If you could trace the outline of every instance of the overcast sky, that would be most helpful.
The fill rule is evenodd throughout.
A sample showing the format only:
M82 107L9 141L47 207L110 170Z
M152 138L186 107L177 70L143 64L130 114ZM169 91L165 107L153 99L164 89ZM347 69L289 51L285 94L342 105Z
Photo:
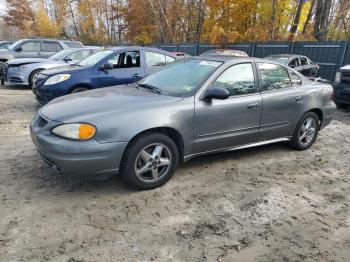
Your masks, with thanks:
M6 3L5 5L6 0L0 0L0 14L3 14L5 12L6 8Z

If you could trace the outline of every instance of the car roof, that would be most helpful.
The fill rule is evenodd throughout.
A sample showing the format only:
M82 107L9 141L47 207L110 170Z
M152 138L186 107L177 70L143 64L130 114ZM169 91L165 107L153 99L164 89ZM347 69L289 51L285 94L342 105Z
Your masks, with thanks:
M193 59L198 60L213 61L225 63L234 62L266 62L280 64L278 63L273 61L269 61L269 60L264 58L250 57L238 57L220 56L193 56L195 57L190 57L186 59L189 60Z
M157 48L150 47L138 46L115 46L111 47L107 47L106 49L117 51L122 51L127 50L125 51L132 50L136 50L134 51L143 50L157 52L161 52L166 54L172 57L177 58L175 55L165 50L164 50Z
M298 57L305 57L304 55L292 54L276 54L267 56L265 57L283 58L287 58Z

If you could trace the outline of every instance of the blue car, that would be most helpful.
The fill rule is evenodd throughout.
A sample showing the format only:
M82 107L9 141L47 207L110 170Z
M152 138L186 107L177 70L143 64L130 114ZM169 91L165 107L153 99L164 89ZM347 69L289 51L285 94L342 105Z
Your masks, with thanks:
M55 98L69 94L104 87L131 83L138 80L151 73L159 70L159 67L175 61L177 57L165 51L156 48L138 47L114 47L116 48L107 49L100 51L76 64L43 71L38 75L33 85L33 91L39 104L45 104Z

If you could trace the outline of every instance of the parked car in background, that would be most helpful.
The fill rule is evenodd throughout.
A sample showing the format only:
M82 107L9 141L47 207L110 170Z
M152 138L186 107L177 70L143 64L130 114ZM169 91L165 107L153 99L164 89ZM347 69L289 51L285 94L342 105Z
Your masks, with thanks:
M109 86L125 84L134 82L156 71L161 67L176 60L177 57L165 51L156 48L138 47L117 47L101 51L76 64L43 71L39 73L33 85L33 91L39 103L46 103L55 98L72 93L80 92L92 89Z
M7 62L7 69L5 73L5 85L28 85L31 87L38 73L44 70L53 68L65 65L74 64L103 49L96 47L85 47L71 50L68 49L60 51L47 59L43 58L26 58L14 59Z
M6 68L6 62L13 59L18 58L47 58L60 51L64 49L80 48L83 47L82 43L75 41L68 40L46 39L40 39L25 39L19 40L14 43L8 47L8 50L0 50L0 84L3 84L4 80L4 76Z
M278 62L284 65L286 65L296 70L305 76L310 77L315 77L318 75L319 69L319 65L311 61L308 57L300 55L290 54L277 54L275 55L271 55L264 58L271 61L273 61Z
M10 41L0 41L0 50L7 50L9 46L14 42Z
M24 39L17 41L8 47L8 50L0 51L0 62L6 62L9 60L17 58L36 58L34 57L43 58L47 58L60 51L64 49L80 48L83 47L82 43L75 41L68 40L46 39L42 39Z
M238 50L226 49L216 49L214 50L210 50L203 53L199 56L220 56L237 57L249 57L247 53L243 51Z
M138 188L149 189L161 186L169 180L174 173L180 161L188 161L192 158L204 154L234 150L279 142L289 142L294 149L301 150L309 148L315 141L319 131L330 123L335 107L332 98L333 89L331 85L312 81L290 68L267 60L250 58L217 58L199 57L179 61L133 84L90 91L58 98L41 108L32 121L30 128L33 141L44 160L58 171L66 174L95 176L120 173L126 182Z
M334 91L334 100L338 108L345 108L350 107L350 65L347 65L342 67L337 71L333 85Z
M187 58L192 56L188 54L183 52L172 52L170 53L180 58Z

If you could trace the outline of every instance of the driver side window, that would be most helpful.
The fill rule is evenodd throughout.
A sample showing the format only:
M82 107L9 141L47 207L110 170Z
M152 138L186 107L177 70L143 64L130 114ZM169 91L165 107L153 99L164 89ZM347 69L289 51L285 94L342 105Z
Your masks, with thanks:
M26 42L24 43L20 46L22 50L22 52L40 52L40 42Z
M125 68L140 67L140 52L138 51L130 51L126 52L117 54L107 61L107 63L113 64L114 68Z
M218 87L226 88L229 92L230 96L243 95L250 94L256 92L255 81L252 64L250 63L243 63L241 64L234 65L227 69L217 78L213 84L213 86Z

